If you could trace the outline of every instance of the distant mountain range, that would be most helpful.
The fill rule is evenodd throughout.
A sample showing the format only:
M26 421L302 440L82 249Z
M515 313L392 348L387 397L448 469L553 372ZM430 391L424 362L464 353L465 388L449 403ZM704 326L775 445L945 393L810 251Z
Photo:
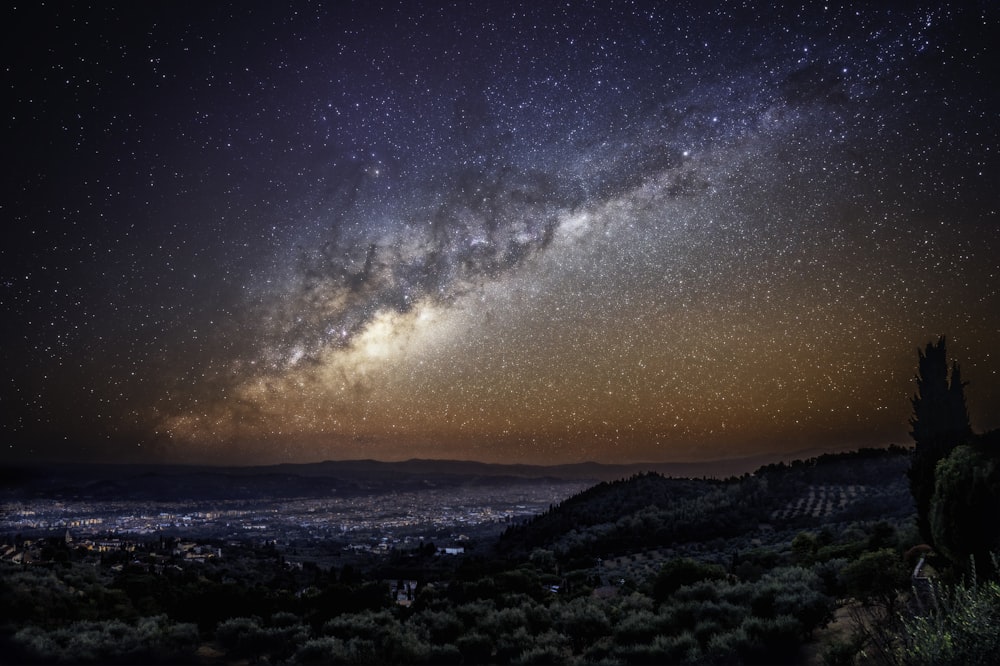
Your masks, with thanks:
M568 480L609 481L627 477L642 472L656 472L664 476L686 478L698 478L703 477L724 478L753 471L763 465L777 461L778 457L771 455L754 456L703 462L655 462L620 464L609 464L590 462L554 465L502 464L455 460L414 459L398 462L386 462L371 460L328 461L308 464L287 464L263 467L243 468L247 470L287 472L305 476L337 476L345 473L384 474L450 475L531 478L551 478Z
M705 462L608 464L590 462L547 466L516 464L494 464L470 461L415 459L398 462L367 460L328 461L315 463L241 467L134 464L82 464L12 465L0 467L0 498L54 498L143 500L256 499L271 497L315 497L361 495L391 490L412 491L431 487L473 485L505 485L544 482L593 482L612 481L647 472L678 478L726 478L751 472L765 464L777 462L773 454Z

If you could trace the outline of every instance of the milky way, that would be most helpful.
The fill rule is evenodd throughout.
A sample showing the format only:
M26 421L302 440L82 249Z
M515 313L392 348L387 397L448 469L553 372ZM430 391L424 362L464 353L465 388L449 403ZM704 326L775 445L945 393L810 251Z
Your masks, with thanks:
M355 458L445 457L524 462L682 460L905 443L917 347L943 333L964 370L975 428L997 428L1000 259L997 68L988 50L1000 35L993 3L808 4L775 10L770 4L614 2L532 3L296 3L8 7L7 146L4 210L11 236L3 249L5 455L11 459L57 458L245 462Z

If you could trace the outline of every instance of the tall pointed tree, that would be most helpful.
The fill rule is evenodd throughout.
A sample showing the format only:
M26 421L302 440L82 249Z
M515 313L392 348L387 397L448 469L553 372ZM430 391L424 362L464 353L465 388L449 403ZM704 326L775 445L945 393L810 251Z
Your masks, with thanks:
M972 434L965 399L963 382L959 365L953 362L950 379L947 362L946 338L942 335L936 343L928 343L924 350L918 350L917 392L911 399L913 414L910 420L911 434L916 444L908 473L911 491L916 504L918 529L927 543L933 543L929 519L930 508L935 486L935 468L938 462L945 457L957 446L967 441Z
M914 414L910 419L911 435L919 448L923 444L933 442L949 429L948 419L949 411L948 406L950 402L946 350L946 338L942 336L936 344L929 342L924 350L918 350L917 393L910 399Z
M952 366L949 389L949 432L951 437L962 442L967 441L972 433L965 396L964 388L967 383L962 381L960 364L953 362Z

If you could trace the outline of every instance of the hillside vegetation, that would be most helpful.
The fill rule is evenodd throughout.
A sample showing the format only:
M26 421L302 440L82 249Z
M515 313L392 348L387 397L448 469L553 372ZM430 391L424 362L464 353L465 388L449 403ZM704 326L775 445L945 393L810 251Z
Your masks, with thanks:
M579 664L684 663L850 663L861 655L901 664L909 636L922 628L900 626L914 561L906 553L918 540L905 475L911 452L895 449L861 451L774 465L728 480L668 478L652 472L598 484L509 529L493 544L481 543L461 557L444 557L425 546L364 567L290 564L274 546L226 547L226 556L190 563L158 556L156 548L104 554L97 563L58 538L48 539L44 559L29 566L5 563L0 585L0 635L5 655L25 663L226 663L240 659L261 663L554 663ZM880 636L860 628L880 626Z
M682 550L689 545L703 551L707 542L718 548L725 541L727 551L747 547L748 540L766 540L777 543L792 531L825 526L830 529L855 521L882 520L902 524L913 515L912 499L907 488L905 473L909 463L909 453L902 448L874 449L765 466L756 473L726 480L667 478L654 473L641 474L619 481L602 483L568 499L532 520L506 530L497 545L501 554L523 555L535 548L551 549L560 560L613 556L652 549Z

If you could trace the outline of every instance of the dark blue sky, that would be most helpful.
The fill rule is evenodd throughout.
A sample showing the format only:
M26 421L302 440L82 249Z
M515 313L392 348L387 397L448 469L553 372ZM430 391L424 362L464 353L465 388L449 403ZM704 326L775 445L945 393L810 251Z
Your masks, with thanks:
M905 442L917 347L943 333L965 372L975 428L997 427L1000 258L997 68L989 50L1000 35L993 3L702 3L698 2L392 3L170 3L31 3L5 7L5 242L0 252L2 279L4 457L242 462L365 457L446 457L528 462L680 460Z

